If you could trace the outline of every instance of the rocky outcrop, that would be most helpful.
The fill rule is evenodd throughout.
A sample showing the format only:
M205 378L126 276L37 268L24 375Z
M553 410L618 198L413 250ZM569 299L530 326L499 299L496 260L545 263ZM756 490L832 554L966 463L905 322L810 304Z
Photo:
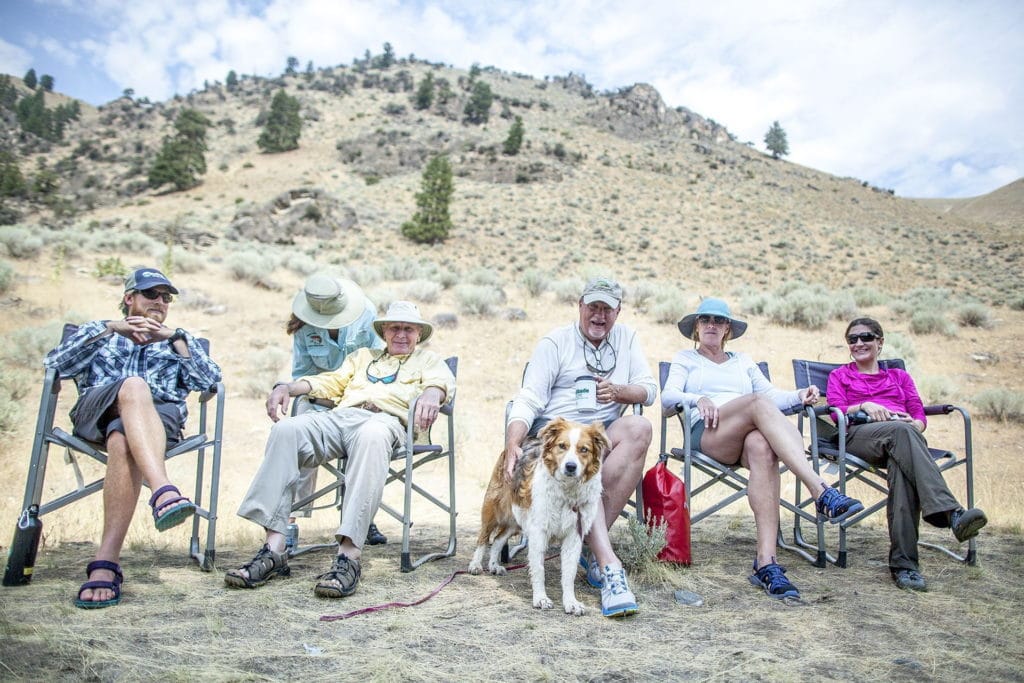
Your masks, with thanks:
M694 139L721 142L729 139L728 131L722 126L681 107L676 109L668 108L658 91L648 84L639 83L621 90L607 98L600 107L590 112L587 118L592 125L629 140L639 140L681 135Z
M319 189L301 188L285 191L263 206L241 208L235 215L227 231L227 238L233 240L253 240L265 243L282 244L294 244L296 237L314 237L320 239L330 239L338 233L358 228L358 219L355 212L351 207L343 205L334 197Z

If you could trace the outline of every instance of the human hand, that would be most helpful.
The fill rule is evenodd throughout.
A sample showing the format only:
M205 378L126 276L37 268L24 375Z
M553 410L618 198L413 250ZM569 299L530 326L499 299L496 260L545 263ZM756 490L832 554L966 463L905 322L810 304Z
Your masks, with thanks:
M808 406L816 404L820 398L820 391L817 386L812 384L800 392L799 396L803 404Z
M893 413L883 406L877 403L868 401L861 403L860 410L864 412L875 422L882 421L887 421L892 419Z
M696 402L696 407L705 424L705 429L713 429L717 427L719 415L719 410L712 401L706 397L702 397Z
M266 410L269 418L276 423L287 414L290 395L289 385L285 383L275 385L267 399L266 404Z
M620 398L624 385L615 384L603 378L598 378L595 397L598 403L603 403L620 402Z
M520 445L509 446L507 445L505 450L503 453L505 460L505 477L507 481L512 481L516 464L522 456L523 451Z
M164 340L173 335L174 330L163 325L155 320L142 316L129 316L121 320L113 320L107 323L108 329L127 338L138 345L145 345Z
M420 397L416 403L415 417L414 415L416 429L420 431L424 431L430 428L436 419L439 413L441 396L440 392L430 387Z

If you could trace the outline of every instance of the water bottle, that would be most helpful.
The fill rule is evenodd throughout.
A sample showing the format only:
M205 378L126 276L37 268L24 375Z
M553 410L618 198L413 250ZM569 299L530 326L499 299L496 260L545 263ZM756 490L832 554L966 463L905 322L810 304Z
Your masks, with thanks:
M299 528L294 517L290 517L285 536L285 552L290 555L295 552L298 546L299 536Z
M31 580L43 525L38 515L38 506L34 504L23 512L19 519L10 550L2 582L4 586L14 586L28 584Z

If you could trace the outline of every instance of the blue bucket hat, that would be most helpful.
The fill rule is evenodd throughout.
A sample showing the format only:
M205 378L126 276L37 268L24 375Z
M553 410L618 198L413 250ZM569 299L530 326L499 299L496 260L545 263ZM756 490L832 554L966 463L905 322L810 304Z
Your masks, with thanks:
M154 268L141 268L132 272L125 280L125 292L136 290L146 290L158 286L165 286L173 294L178 294L179 292L171 283L169 279L161 272Z
M692 339L697 318L703 315L724 317L729 319L731 324L731 338L735 339L743 335L747 328L747 323L733 317L727 304L721 299L709 297L701 301L696 312L688 315L681 319L677 325L681 333L688 339Z

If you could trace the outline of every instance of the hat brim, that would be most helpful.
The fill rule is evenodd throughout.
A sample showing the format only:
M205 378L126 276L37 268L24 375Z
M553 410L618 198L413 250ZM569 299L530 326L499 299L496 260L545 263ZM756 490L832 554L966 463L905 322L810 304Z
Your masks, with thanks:
M303 323L326 329L339 329L355 322L366 308L366 297L360 287L351 281L338 278L336 280L343 290L346 303L345 307L338 314L326 315L317 312L309 306L304 290L299 291L292 300L292 311Z
M373 325L374 330L381 339L385 339L383 327L385 323L394 322L398 322L409 323L418 325L421 329L418 343L424 343L433 335L433 326L428 322L421 319L388 318L374 320Z
M694 329L698 316L697 312L686 316L679 321L677 326L682 335L688 339L693 339ZM745 333L747 326L746 322L729 317L731 330L731 339L736 339L740 337Z
M582 298L583 303L588 305L597 301L602 302L612 308L618 308L622 302L609 294L599 293L592 293L584 296Z

